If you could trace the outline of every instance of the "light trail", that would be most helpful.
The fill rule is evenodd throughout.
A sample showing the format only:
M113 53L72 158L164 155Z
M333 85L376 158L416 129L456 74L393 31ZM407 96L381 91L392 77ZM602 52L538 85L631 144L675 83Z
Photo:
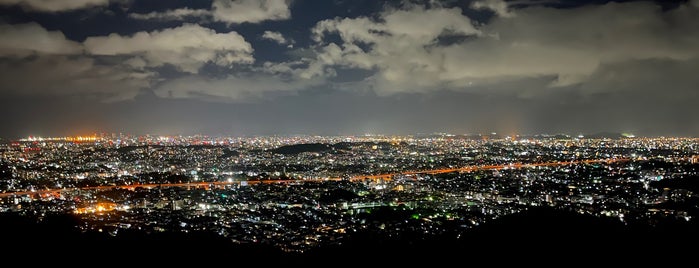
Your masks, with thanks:
M0 198L4 198L13 196L32 195L47 196L45 195L59 194L63 192L82 191L100 191L116 189L124 189L133 190L137 188L175 187L196 188L221 188L231 185L239 185L244 182L251 185L256 184L293 183L319 182L330 181L341 181L347 179L335 177L335 178L295 179L280 180L269 179L261 180L233 181L200 182L149 184L111 185L71 188L51 189L30 191L12 192L0 193ZM368 175L356 175L349 178L349 181L365 181L392 180L393 177L401 175L410 175L427 174L431 175L458 172L469 172L487 170L516 169L538 167L546 167L583 164L606 163L623 162L631 160L624 158L616 159L598 159L556 162L536 163L522 164L524 163L514 163L498 165L473 165L457 168L413 171Z

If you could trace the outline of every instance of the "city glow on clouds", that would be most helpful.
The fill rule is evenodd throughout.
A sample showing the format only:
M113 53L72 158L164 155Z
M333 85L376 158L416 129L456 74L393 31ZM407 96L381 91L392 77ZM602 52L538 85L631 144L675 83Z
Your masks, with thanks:
M104 101L117 101L131 99L135 97L140 89L149 87L151 79L155 74L151 72L134 70L124 65L109 66L98 64L94 59L82 56L76 57L46 55L26 60L13 60L0 62L0 79L3 85L0 89L0 93L10 90L16 94L27 95L80 95L93 96Z
M323 49L318 58L328 65L336 65L364 69L376 69L371 82L377 91L384 93L399 91L418 91L441 82L440 76L445 70L440 65L443 60L443 46L439 44L438 39L442 35L465 36L479 36L480 32L469 18L461 15L461 8L437 8L428 10L418 6L405 10L392 10L382 13L378 21L366 17L326 20L319 22L313 30L314 38ZM338 33L342 40L340 44L331 43L326 45L323 41L327 33ZM368 44L368 50L361 49L361 44Z
M128 64L98 64L94 58L84 54L84 48L83 44L66 39L63 33L59 31L48 31L36 23L26 23L28 24L0 25L0 34L6 38L0 45L0 56L7 58L0 63L0 78L3 82L0 92L9 91L24 95L64 95L85 94L95 96L105 101L114 101L134 98L140 89L148 88L155 73L134 67Z
M183 20L189 18L211 18L216 21L224 22L229 24L252 23L259 23L265 21L284 20L290 18L289 1L281 0L213 0L210 10L204 9L197 9L183 8L158 12L152 12L143 14L139 13L131 13L128 17L141 20Z
M229 23L245 23L243 22L258 23L267 20L282 20L291 18L288 0L214 0L212 4L213 16L216 20Z
M90 7L101 6L105 6L109 4L109 0L0 0L0 5L18 5L26 9L34 11L47 12L55 12L75 10Z
M68 39L61 30L49 30L36 23L0 24L4 41L0 43L0 57L15 58L10 62L3 62L0 68L17 75L9 80L20 84L22 78L31 79L25 85L4 88L6 92L19 91L23 94L61 94L60 86L41 86L32 75L17 73L29 67L43 69L39 64L46 63L50 66L62 64L76 70L62 70L69 73L64 77L46 77L46 81L62 80L65 85L74 85L75 89L65 90L65 94L85 91L92 86L94 92L111 100L132 98L141 89L152 89L162 98L201 98L218 97L217 101L242 101L248 96L255 99L274 91L287 92L302 91L317 85L346 90L371 91L383 96L401 93L420 93L444 90L481 92L523 79L547 79L546 87L555 89L573 86L591 92L604 92L637 84L648 69L656 69L661 60L680 69L694 67L693 60L699 57L699 35L695 34L699 19L699 0L693 0L670 10L664 10L653 2L610 3L562 9L538 5L511 8L505 1L493 0L477 1L462 7L448 7L441 5L404 4L397 7L386 5L375 13L348 17L338 17L320 20L306 33L297 34L266 28L246 38L235 29L236 24L250 24L291 19L290 1L214 0L209 9L180 8L141 13L128 13L128 18L142 20L168 20L201 19L200 23L186 23L173 27L89 36L80 40ZM106 0L78 1L0 0L2 5L18 5L46 12L109 4ZM290 56L256 61L254 40L281 44L280 53ZM627 66L625 85L612 85L613 79L599 79L601 71L617 73L622 66ZM465 9L490 10L496 15L486 21L478 21L465 15ZM540 89L517 88L518 96L536 97ZM164 76L160 67L173 66L179 73ZM346 78L347 70L362 70L365 76ZM124 83L123 88L105 85L100 79ZM216 28L208 23L212 21L225 23L227 29ZM309 38L301 47L293 40L300 37ZM221 68L217 69L202 71L205 66Z
M0 34L4 39L0 44L0 56L9 57L22 57L34 54L79 54L82 50L81 44L67 39L61 31L48 31L36 23L25 23L27 24L4 25L0 25Z
M421 7L414 7L407 10L390 10L382 13L377 21L366 17L337 19L320 21L313 30L315 39L321 46L342 48L339 53L334 50L324 50L318 54L333 59L327 64L347 67L377 70L367 81L378 92L388 94L403 91L418 92L445 89L467 89L476 85L496 83L513 79L537 77L551 77L551 86L564 86L586 82L588 77L604 64L653 58L683 61L699 56L699 36L691 33L699 22L699 10L689 5L665 13L652 3L639 2L624 4L614 3L598 6L588 6L570 10L539 7L524 8L504 17L495 17L487 24L475 28L469 19L461 14L461 10L440 8L425 10ZM465 41L440 45L439 36L445 34L464 35ZM343 41L337 45L323 43L326 33L338 34ZM360 44L369 44L367 51L358 48Z
M242 64L249 64L254 62L252 55L253 48L242 36L235 32L217 33L213 30L192 24L186 24L180 27L151 32L138 32L131 36L121 36L116 34L100 37L89 37L84 41L87 52L96 55L135 55L142 56L146 62L146 66L155 67L165 64L172 64L182 71L189 73L196 73L203 64L210 62L220 66L230 66L237 63Z
M210 11L202 9L179 8L181 9L170 10L163 12L152 12L143 14L139 13L130 13L128 17L141 20L183 20L187 18L196 17L204 17L210 15Z
M223 78L210 78L193 75L169 80L163 83L154 89L156 95L163 98L175 98L182 99L195 98L208 101L225 102L231 101L238 102L255 101L265 97L265 95L274 92L291 92L304 89L321 84L323 79L289 79L278 75L262 74L248 75L233 75Z

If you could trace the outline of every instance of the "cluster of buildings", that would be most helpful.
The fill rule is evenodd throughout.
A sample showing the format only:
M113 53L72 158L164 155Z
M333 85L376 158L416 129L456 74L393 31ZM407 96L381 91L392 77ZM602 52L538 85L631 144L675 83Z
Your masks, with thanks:
M337 243L358 232L372 232L388 237L411 235L424 237L449 236L458 237L485 222L533 207L548 206L601 217L612 217L629 224L653 224L666 221L695 221L699 196L685 182L699 178L699 140L690 138L638 138L606 139L562 136L500 137L496 135L352 136L330 137L307 136L295 137L191 137L129 136L112 134L77 138L29 138L0 145L0 212L37 216L55 213L69 213L80 219L80 229L118 235L123 232L212 232L238 243L259 243L273 245L288 251L303 251L319 246Z

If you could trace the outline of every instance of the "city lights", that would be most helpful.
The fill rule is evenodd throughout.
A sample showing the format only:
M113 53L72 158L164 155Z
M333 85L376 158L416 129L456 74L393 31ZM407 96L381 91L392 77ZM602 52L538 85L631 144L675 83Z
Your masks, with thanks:
M668 188L665 184L699 175L697 138L649 138L593 139L553 136L515 136L501 137L492 132L487 140L478 135L437 134L428 136L298 136L278 137L132 136L109 134L68 138L32 138L4 144L2 148L6 179L0 181L0 211L28 213L68 213L80 218L82 232L104 232L117 236L121 230L189 233L210 230L239 243L269 243L287 252L302 252L343 240L358 232L380 232L390 236L398 235L406 229L420 230L424 237L435 237L449 233L461 234L495 219L542 206L574 211L581 214L614 219L625 224L647 224L661 220L688 222L697 217L689 211L667 205L693 200L695 193L681 188ZM396 221L367 221L374 212L388 210L406 217ZM163 221L177 214L177 222ZM454 229L444 228L447 224L461 227Z

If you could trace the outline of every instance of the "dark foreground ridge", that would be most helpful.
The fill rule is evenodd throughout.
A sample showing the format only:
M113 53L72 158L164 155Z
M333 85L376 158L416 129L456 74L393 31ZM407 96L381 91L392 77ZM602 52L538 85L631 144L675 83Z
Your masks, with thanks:
M283 252L273 247L255 244L234 244L222 237L208 233L164 233L149 234L134 232L122 232L115 236L99 233L80 233L73 225L77 222L69 215L47 216L40 222L18 215L0 215L0 232L5 260L18 260L29 264L60 263L69 262L81 267L99 263L128 264L213 264L222 261L227 262L248 261L259 264L293 264L316 265L361 264L446 264L453 261L482 263L483 261L501 264L544 263L552 264L553 260L573 260L589 262L594 258L608 258L614 262L631 263L679 261L691 257L699 234L699 227L692 223L676 223L653 226L628 226L614 218L601 218L547 208L534 208L522 213L506 216L482 225L458 237L454 236L425 239L416 234L407 233L401 237L388 237L373 233L357 233L340 245L321 247L302 254ZM25 258L27 253L42 258Z

